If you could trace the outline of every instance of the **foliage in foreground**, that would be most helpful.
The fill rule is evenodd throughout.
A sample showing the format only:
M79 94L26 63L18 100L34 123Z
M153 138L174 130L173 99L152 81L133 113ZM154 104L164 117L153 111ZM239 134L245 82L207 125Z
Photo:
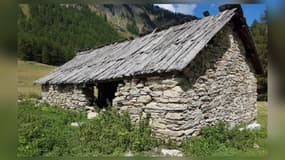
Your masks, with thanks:
M157 146L158 146L158 140L152 137L150 127L149 129L147 118L137 125L132 125L129 117L127 114L121 115L109 109L92 120L87 120L83 114L83 113L72 111L66 111L58 107L53 107L46 105L41 105L36 107L30 102L23 102L18 105L18 140L17 155L20 157L47 156L87 156L110 155L120 155L129 150L136 152L148 151ZM78 127L73 127L69 125L73 122L80 122Z
M81 157L85 156L112 155L121 155L129 150L136 154L140 155L146 151L151 151L147 153L152 153L152 150L157 147L182 149L186 156L265 156L267 153L267 147L266 142L267 136L266 131L267 129L266 124L267 112L265 103L259 104L259 113L258 122L262 124L261 130L248 130L238 131L241 126L230 129L227 125L221 122L213 126L206 127L201 130L201 135L187 140L182 144L181 148L175 145L165 144L151 136L151 131L148 125L148 121L146 118L137 125L131 124L130 117L126 114L121 115L114 111L108 109L93 120L87 120L84 112L68 111L62 109L58 107L54 107L44 104L36 107L34 103L26 101L18 104L18 139L17 156L22 157L49 156L49 157L62 156L74 156ZM80 122L78 127L73 127L69 124L73 122ZM260 148L253 148L256 143Z
M156 139L151 137L151 131L148 125L148 120L146 119L142 120L138 125L132 125L129 117L127 114L121 115L113 111L109 110L99 115L99 117L87 123L85 123L80 127L80 131L78 137L80 137L78 146L76 149L78 153L82 153L81 157L82 156L91 156L103 154L104 155L119 155L129 150L136 152L148 151L157 146L158 142Z
M215 124L217 125L202 128L200 136L191 138L184 142L182 146L183 150L186 155L195 156L237 156L244 155L241 153L251 152L255 152L255 156L264 156L264 153L256 154L259 150L253 146L257 145L263 149L267 148L266 147L266 138L267 136L265 128L263 128L260 130L252 130L246 129L241 131L239 130L241 127L245 127L245 125L237 126L233 128L229 128L229 126L222 122Z

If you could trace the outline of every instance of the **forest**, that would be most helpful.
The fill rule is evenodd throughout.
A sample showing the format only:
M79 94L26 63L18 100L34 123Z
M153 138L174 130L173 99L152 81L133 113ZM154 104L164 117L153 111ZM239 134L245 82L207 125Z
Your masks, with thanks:
M265 11L265 12L262 16L261 14L260 20L255 20L250 28L252 34L255 41L256 46L259 56L259 58L263 67L264 71L264 74L262 75L257 76L258 82L258 91L257 89L258 95L258 100L267 100L268 85L267 81L268 71L268 57L267 59L268 53L268 26L267 15L267 11Z
M83 5L78 8L66 8L55 4L53 5L30 5L30 16L24 15L19 9L18 20L18 57L23 60L37 61L45 64L60 65L74 57L76 52L81 49L91 48L116 41L122 38L112 26L105 21L103 17L101 17L90 11L88 7ZM81 12L77 12L79 8Z

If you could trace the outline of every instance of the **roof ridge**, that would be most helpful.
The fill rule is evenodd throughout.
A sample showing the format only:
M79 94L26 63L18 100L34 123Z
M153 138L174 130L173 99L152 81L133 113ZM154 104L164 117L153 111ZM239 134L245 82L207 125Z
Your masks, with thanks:
M169 73L175 71L179 72L184 67L190 63L200 51L209 41L220 30L230 21L235 14L235 10L228 10L216 15L206 17L207 19L196 20L184 23L180 25L176 25L165 30L157 32L156 31L143 37L138 37L135 39L126 43L116 42L112 44L120 43L116 45L111 45L94 49L90 49L80 52L81 54L85 53L86 56L75 57L46 76L35 81L35 83L44 84L56 84L60 83L65 84L90 83L119 79L149 74L164 73ZM179 44L174 44L178 39L180 40ZM194 39L192 39L198 35L201 37Z
M106 43L93 48L89 48L81 49L76 52L76 55L81 55L88 54L97 49L99 49L107 46L116 44L121 43L128 41L131 41L140 38L157 33L164 31L165 31L174 27L176 27L184 25L188 23L191 23L197 21L204 20L202 19L207 18L217 16L221 14L223 14L223 12L231 10L236 10L235 8L233 9L228 9L221 12L219 14L213 15L206 17L201 18L197 18L190 21L186 21L182 23L175 25L168 25L158 28L156 28L153 30L143 34L141 34L137 37L132 37L123 39L110 43ZM90 52L85 52L87 51L92 51Z

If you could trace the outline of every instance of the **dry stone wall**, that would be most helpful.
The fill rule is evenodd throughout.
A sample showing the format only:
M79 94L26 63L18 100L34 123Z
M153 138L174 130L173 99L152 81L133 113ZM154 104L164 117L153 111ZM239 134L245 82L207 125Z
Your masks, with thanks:
M256 107L257 91L256 80L250 64L245 57L245 52L242 43L238 37L233 31L231 25L227 25L223 30L218 33L215 37L180 74L160 76L154 76L137 79L126 79L123 83L118 85L117 91L113 100L113 106L120 112L128 112L133 122L136 122L150 114L150 123L154 135L164 139L172 139L178 142L185 138L197 135L202 127L213 124L220 120L227 121L230 125L234 125L244 122L249 122L254 120L256 116ZM68 108L75 109L79 107L92 105L94 98L92 85L78 85L42 85L42 98L49 103L64 106Z
M65 108L74 109L82 107L91 105L93 101L93 97L94 87L90 85L43 85L42 88L42 99L50 104L55 105L59 105L65 107Z
M164 139L172 139L180 142L183 138L198 135L201 127L213 124L220 120L226 121L231 125L235 125L244 122L249 122L254 120L256 116L256 102L257 96L256 87L256 79L250 65L247 61L245 55L245 51L241 42L237 36L232 30L232 26L228 25L222 30L194 60L188 66L181 75L172 75L161 77L150 77L143 79L137 79L125 80L123 84L119 84L113 104L120 112L129 112L133 122L138 122L140 118L150 114L150 123L154 135Z

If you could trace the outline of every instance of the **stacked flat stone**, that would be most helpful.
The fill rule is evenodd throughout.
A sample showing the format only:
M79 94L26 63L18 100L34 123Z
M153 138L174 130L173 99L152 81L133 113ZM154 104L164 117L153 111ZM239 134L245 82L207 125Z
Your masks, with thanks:
M252 69L245 56L245 51L238 37L232 30L232 26L227 26L216 36L212 43L197 56L184 71L183 75L177 75L154 77L149 77L142 79L137 79L125 80L124 83L119 85L116 93L116 97L113 101L113 105L121 112L128 112L133 122L137 122L147 114L150 114L150 123L154 135L164 139L172 139L178 142L185 138L197 135L202 127L213 124L220 120L227 122L231 125L235 125L244 122L250 122L254 120L256 116L256 108L255 106L257 97L256 88L256 79Z
M42 85L42 99L50 104L63 106L65 108L70 109L74 109L81 108L85 105L88 110L89 105L92 105L92 103L94 99L93 92L94 94L94 86L90 85L83 85L77 84L79 85Z

